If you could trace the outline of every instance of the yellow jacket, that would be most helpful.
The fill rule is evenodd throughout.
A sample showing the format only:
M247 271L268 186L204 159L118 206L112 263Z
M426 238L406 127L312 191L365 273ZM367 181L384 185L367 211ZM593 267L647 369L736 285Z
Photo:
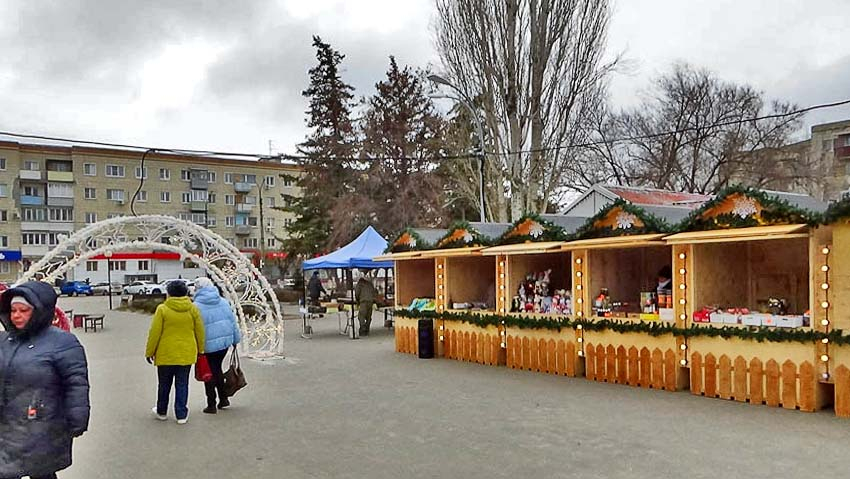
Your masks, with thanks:
M145 357L155 357L155 365L160 366L178 365L183 366L195 364L198 354L204 352L205 336L202 318L197 308L188 297L171 297L158 306L152 320L147 341Z

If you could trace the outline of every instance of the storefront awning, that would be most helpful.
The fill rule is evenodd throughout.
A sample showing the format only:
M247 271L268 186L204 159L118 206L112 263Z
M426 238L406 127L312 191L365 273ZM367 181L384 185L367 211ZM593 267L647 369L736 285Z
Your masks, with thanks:
M387 261L394 261L416 259L422 255L423 251L407 251L409 252L390 253L375 257L372 260L380 262Z
M555 241L551 242L525 243L497 246L488 248L482 250L481 254L486 255L498 255L502 254L509 255L532 254L555 252L565 243L561 241Z
M562 250L591 249L616 248L646 247L649 246L662 246L666 244L661 240L666 234L662 233L655 233L651 234L618 236L611 237L597 238L567 242L562 246Z
M421 258L447 257L468 256L481 256L481 251L485 249L484 247L465 247L463 248L452 248L432 250L421 251Z
M793 224L730 229L723 229L704 231L685 232L671 235L663 239L668 244L685 244L765 240L809 237L808 226L804 224Z

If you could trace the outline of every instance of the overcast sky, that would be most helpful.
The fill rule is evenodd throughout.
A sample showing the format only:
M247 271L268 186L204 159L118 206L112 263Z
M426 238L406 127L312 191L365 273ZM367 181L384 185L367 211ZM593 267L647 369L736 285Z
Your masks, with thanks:
M306 103L300 92L308 85L307 70L316 63L310 37L316 33L346 55L343 77L362 95L371 94L386 69L389 55L395 55L400 63L421 66L439 63L432 44L433 0L262 0L240 1L181 0L1 0L0 11L0 130L155 146L265 153L272 139L274 152L291 152L307 133L304 124ZM615 105L633 105L646 90L650 78L666 70L673 61L682 60L711 69L721 78L752 84L770 97L791 100L801 106L850 98L850 0L618 0L610 32L610 52L624 52L631 67L612 81L612 99ZM808 124L850 118L850 107L809 116Z

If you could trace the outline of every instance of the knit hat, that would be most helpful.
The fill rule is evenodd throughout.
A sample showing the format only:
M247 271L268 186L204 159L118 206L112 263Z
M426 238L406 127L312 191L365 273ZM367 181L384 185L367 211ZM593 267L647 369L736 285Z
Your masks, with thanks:
M200 277L195 280L195 284L196 290L200 290L200 289L213 286L213 283L209 278L205 277Z
M18 303L18 304L22 304L30 308L31 309L33 309L33 305L25 298L22 296L15 296L10 300L10 305Z

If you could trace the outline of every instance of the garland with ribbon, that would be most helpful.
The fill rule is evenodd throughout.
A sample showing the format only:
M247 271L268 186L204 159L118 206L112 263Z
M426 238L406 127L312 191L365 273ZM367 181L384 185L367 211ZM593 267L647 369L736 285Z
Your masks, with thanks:
M832 203L823 215L823 223L827 225L850 219L850 194L846 194L838 201Z
M388 247L385 253L398 253L412 251L417 251L431 249L431 245L424 241L420 235L413 228L405 228Z
M604 208L591 218L571 236L570 240L576 240L633 235L670 232L672 228L664 221L641 208L622 199L618 199L611 204ZM619 209L627 215L632 215L643 223L643 226L617 227L600 227L596 224L603 220L615 209Z
M569 237L563 228L543 218L536 214L526 214L513 223L511 227L495 242L499 245L504 245L533 242L566 241Z
M822 217L819 213L806 210L792 205L786 200L773 196L766 192L743 186L738 185L728 187L722 190L713 198L694 211L677 226L676 231L693 231L740 228L785 224L805 224L814 226L822 222ZM723 204L731 195L740 195L745 198L756 201L761 208L761 212L755 212L746 215L727 213L706 217L705 213Z
M492 244L492 240L484 236L478 231L472 227L470 223L466 221L457 221L450 226L446 234L438 240L435 246L436 249L447 249L468 247L477 246L488 246Z
M779 343L788 342L809 343L821 341L826 338L831 343L838 345L850 345L850 336L845 336L842 330L833 330L828 333L807 329L756 327L736 327L726 326L720 327L693 325L687 328L680 328L671 323L649 322L632 322L608 319L590 320L585 319L574 320L566 316L556 317L537 318L519 315L501 315L492 313L456 312L412 311L404 309L397 309L394 315L414 319L436 319L462 322L481 327L504 325L521 329L550 330L574 329L580 324L585 331L601 331L608 330L620 333L636 333L647 334L654 337L665 335L681 336L690 338L697 337L719 337L725 339L731 338L761 342L774 342Z

